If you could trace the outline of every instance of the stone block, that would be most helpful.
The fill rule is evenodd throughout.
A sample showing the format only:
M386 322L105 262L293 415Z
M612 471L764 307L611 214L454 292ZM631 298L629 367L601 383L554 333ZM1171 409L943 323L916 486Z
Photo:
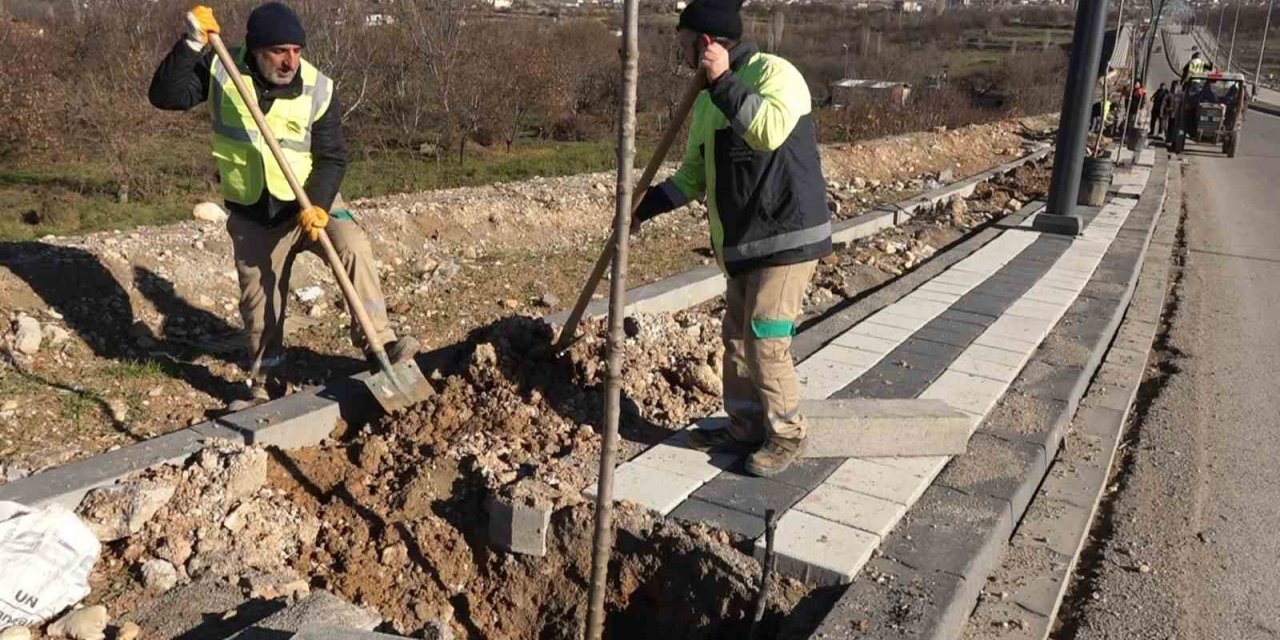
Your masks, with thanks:
M807 493L808 489L784 483L768 478L761 478L729 473L722 475L702 486L692 493L693 498L762 518L769 508L781 513L790 508Z
M889 533L905 513L906 509L904 505L828 484L817 487L792 508L795 510L862 530L882 538Z
M552 509L548 506L540 506L525 504L504 496L490 495L487 502L489 521L488 531L491 544L503 549L516 553L541 557L547 555L546 537L550 527L550 520Z
M336 426L340 417L339 404L334 400L321 397L314 393L295 393L255 407L219 418L218 423L241 434L248 445L273 446L288 450L313 446L327 438Z
M909 638L921 640L951 640L968 618L973 604L961 597L967 590L963 580L953 575L931 571L919 571L884 557L879 557L866 564L862 573L840 597L810 638L826 640L850 640L866 638Z
M295 603L261 620L252 626L232 636L232 640L276 640L281 633L294 634L306 628L323 627L336 627L369 632L383 622L381 616L375 611L355 605L326 591L318 590Z
M809 424L805 457L830 458L893 456L934 456L963 454L966 449L970 423L969 417L942 401L911 399L895 400L875 399L803 401L800 407Z
M763 517L723 506L696 498L691 498L681 503L668 517L692 523L704 523L751 540L763 535L766 525Z
M933 485L924 495L885 543L881 554L918 570L943 571L980 585L998 564L1001 551L1012 532L1013 525L1006 502L984 496L969 495L948 487Z
M942 400L954 408L982 416L988 413L1008 388L1008 384L994 379L981 377L955 371L946 371L919 398L924 399L933 399Z
M870 460L852 459L845 462L827 479L826 484L837 486L901 504L908 507L913 504L929 485L929 480L911 472L893 466L879 465Z
M863 531L801 512L793 510L782 515L778 522L775 538L776 570L782 575L794 578L813 585L845 584L850 582L879 545L879 537ZM759 538L755 547L755 557L763 562L766 550L764 538Z
M616 468L613 489L615 502L630 501L660 514L665 515L674 509L703 483L698 480L661 470L630 463L626 463ZM583 490L584 495L592 499L596 497L597 484L593 483Z
M683 430L645 451L631 460L631 463L680 475L702 482L707 482L732 465L738 460L740 456L730 453L710 453L693 449L688 446L689 430Z

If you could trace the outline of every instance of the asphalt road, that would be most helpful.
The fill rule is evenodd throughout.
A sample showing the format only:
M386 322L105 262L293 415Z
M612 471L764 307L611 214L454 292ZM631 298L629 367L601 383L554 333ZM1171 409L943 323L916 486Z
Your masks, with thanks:
M1250 112L1237 158L1227 159L1211 147L1188 145L1183 173L1185 263L1168 312L1168 330L1157 351L1111 494L1100 510L1092 547L1082 559L1076 587L1064 606L1056 638L1174 639L1227 639L1280 638L1280 386L1280 118ZM1153 63L1153 85L1174 78L1167 65Z

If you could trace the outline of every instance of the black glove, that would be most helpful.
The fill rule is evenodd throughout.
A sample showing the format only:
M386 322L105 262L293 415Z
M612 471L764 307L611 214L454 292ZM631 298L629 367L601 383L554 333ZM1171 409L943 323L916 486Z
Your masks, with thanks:
M648 188L633 213L633 221L635 225L677 208L680 204L671 200L666 189L659 185Z

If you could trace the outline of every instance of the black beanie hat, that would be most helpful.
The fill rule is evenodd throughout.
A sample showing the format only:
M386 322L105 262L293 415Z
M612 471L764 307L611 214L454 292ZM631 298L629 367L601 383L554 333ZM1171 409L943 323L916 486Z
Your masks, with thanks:
M714 37L737 40L741 38L743 30L740 12L742 0L692 0L679 15L678 29L686 29Z
M252 11L248 19L246 39L246 45L249 50L276 45L289 44L305 46L305 31L297 15L286 5L273 1L261 5Z

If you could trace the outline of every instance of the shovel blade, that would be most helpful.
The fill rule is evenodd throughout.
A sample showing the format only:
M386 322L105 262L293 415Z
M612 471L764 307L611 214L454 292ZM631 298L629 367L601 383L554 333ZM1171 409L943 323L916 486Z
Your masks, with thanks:
M390 413L407 407L432 397L435 392L415 362L411 359L404 362L392 365L389 371L375 373L366 380L365 385L385 412Z

